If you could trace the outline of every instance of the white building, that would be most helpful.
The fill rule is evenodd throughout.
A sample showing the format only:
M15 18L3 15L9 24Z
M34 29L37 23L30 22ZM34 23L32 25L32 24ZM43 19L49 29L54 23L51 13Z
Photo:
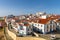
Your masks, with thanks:
M37 12L36 15L44 15L46 13L42 12Z
M60 19L58 19L56 20L57 30L60 30Z
M49 17L47 15L43 15L39 17L42 19L47 19Z
M46 19L40 19L38 20L33 23L33 28L36 29L34 30L39 32L45 34L49 32L51 32L55 30L56 30L56 25L54 21ZM37 21L38 21L38 22L37 23Z
M17 20L12 19L11 22L12 28L17 32L18 32L19 35L21 35L25 36L29 34L31 34L32 30L31 31L31 27L28 22L25 21L24 23L22 20L18 22L15 21Z

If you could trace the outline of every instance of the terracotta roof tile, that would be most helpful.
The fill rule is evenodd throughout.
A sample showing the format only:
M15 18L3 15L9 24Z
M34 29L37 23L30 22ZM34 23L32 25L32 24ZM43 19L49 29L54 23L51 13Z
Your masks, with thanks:
M42 18L35 19L32 21L36 23L38 19L38 23L45 24L49 22L47 21L58 19L60 18L60 15L55 15L57 16L53 15L51 16L46 19L40 19Z
M40 19L38 23L45 24L50 20L44 19Z
M25 24L23 25L28 27L29 25L30 24Z

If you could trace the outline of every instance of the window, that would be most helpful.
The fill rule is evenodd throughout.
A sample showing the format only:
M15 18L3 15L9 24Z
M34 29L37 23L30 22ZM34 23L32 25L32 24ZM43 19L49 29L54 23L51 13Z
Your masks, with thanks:
M52 21L49 22L52 24Z
M50 21L50 24L54 23L52 22L54 21Z
M35 25L36 27L36 24Z
M42 29L39 30L42 32Z
M42 25L41 26L42 28Z
M36 24L33 25L36 26Z
M23 30L23 26L20 26L20 29Z
M38 25L39 27L39 24Z

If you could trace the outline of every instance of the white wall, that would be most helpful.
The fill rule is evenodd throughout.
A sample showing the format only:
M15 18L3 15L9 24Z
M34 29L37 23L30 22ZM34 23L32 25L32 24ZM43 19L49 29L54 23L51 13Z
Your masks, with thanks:
M23 30L20 30L20 26L19 29L19 33L25 32L24 33L26 36L27 32L26 28L28 27L24 26L23 26Z
M15 22L14 18L13 20L12 18L11 23Z
M46 19L47 17L47 15L42 15L41 17L42 19Z
M8 35L14 40L16 40L16 34L8 30L6 31L8 31Z
M42 30L43 34L45 32L44 29L45 25L43 24L38 23L34 23L34 27L36 27L41 30Z
M60 31L60 26L58 22L57 23L57 27Z
M59 23L56 24L59 25Z

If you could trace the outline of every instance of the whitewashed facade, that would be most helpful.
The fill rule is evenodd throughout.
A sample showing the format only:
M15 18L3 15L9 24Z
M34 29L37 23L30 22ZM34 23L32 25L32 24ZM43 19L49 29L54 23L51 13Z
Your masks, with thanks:
M31 26L25 26L22 22L20 26L17 22L15 25L13 23L11 24L13 28L17 33L18 31L20 35L24 35L31 34L32 31L29 27Z
M38 32L39 31L43 33L45 33L45 28L44 30L45 25L43 24L37 23L33 23L33 25L35 28L35 30L36 28Z
M57 22L57 29L60 30L60 22Z
M51 22L50 20L47 24L35 23L33 23L33 25L37 31L41 32L41 33L45 34L49 32L51 32L55 30L56 30L56 26L57 26L53 20L51 24Z

